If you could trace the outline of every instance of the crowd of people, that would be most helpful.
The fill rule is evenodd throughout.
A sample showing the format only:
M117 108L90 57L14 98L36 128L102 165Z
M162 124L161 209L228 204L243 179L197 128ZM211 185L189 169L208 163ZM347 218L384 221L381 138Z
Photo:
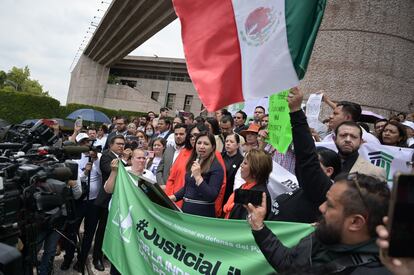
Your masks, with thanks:
M362 274L363 272L385 274L390 270L397 273L411 263L392 260L382 254L379 259L379 250L386 248L388 235L383 223L383 217L387 214L390 191L386 181L386 172L361 156L358 151L363 142L393 146L414 148L414 113L406 114L401 113L388 119L380 119L373 124L372 130L358 120L362 113L360 104L346 101L333 102L325 95L322 101L332 108L332 113L326 123L327 129L323 131L311 129L301 105L303 100L303 93L295 88L290 91L288 98L293 140L286 153L281 153L267 142L269 116L263 106L257 106L252 114L247 114L241 110L232 114L225 109L218 110L212 117L195 116L188 112L171 117L168 108L161 108L158 116L152 111L138 118L115 117L112 124L86 128L76 127L69 140L81 145L91 145L102 150L92 150L77 161L79 166L78 180L71 183L76 199L76 221L61 228L69 240L60 239L55 235L51 236L47 246L45 242L40 274L47 274L58 245L64 250L64 260L60 267L64 271L70 268L75 257L75 247L82 222L84 231L73 269L82 273L93 243L92 263L97 270L104 271L102 246L108 214L108 205L115 186L119 166L123 164L134 177L142 176L157 182L169 197L183 212L195 215L228 219L246 219L251 226L254 238L265 257L277 272L312 274ZM315 232L301 240L299 244L291 248L285 247L263 222L265 220L317 223ZM269 193L269 177L272 172L273 161L295 175L298 182L298 187L288 192L281 192L273 201ZM258 205L242 205L235 202L235 189L263 191L262 203ZM315 146L315 141L333 142L338 151ZM120 274L112 264L110 274ZM359 255L362 260L356 262L351 255ZM376 245L377 229L380 239ZM248 115L254 118L248 122ZM43 236L41 242L48 238Z

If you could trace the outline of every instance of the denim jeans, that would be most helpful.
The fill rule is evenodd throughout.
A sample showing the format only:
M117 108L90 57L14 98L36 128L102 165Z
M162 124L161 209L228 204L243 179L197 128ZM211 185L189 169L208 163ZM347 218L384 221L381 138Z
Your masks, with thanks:
M39 233L37 237L37 250L40 251L43 243L43 254L40 263L38 267L38 275L48 275L53 267L53 263L56 252L57 244L60 236L57 232L52 229L49 229Z

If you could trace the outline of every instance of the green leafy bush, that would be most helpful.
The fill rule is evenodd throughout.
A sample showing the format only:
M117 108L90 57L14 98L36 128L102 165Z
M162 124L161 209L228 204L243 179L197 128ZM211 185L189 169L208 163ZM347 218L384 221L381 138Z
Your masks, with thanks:
M12 123L19 123L27 119L48 118L65 118L72 112L78 109L84 109L89 108L101 111L111 118L111 117L121 115L127 116L128 118L141 116L147 113L119 110L113 110L100 107L80 104L69 104L66 106L60 106L59 101L51 97L22 92L14 92L6 87L0 90L0 119L3 119Z

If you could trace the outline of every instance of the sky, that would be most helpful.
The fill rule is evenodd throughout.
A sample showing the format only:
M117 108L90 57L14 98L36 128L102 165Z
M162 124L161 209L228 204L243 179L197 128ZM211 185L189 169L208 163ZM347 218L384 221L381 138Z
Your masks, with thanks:
M28 66L31 73L31 78L37 80L50 95L65 105L70 81L70 68L85 35L89 37L88 29L91 25L91 21L98 22L93 16L102 17L104 12L97 9L106 10L109 5L105 3L112 0L99 1L95 0L1 0L0 5L0 62L0 69L7 72L14 66L20 68ZM130 54L136 55L184 58L180 34L180 21L176 20Z

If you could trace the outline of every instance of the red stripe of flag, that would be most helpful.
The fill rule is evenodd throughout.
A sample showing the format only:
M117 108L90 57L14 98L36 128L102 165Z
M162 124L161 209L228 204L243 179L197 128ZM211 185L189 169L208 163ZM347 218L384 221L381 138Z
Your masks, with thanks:
M231 0L173 0L175 11L181 22L182 30L182 37L188 72L204 106L210 111L214 111L236 102L244 101L242 91L241 56L236 24Z

